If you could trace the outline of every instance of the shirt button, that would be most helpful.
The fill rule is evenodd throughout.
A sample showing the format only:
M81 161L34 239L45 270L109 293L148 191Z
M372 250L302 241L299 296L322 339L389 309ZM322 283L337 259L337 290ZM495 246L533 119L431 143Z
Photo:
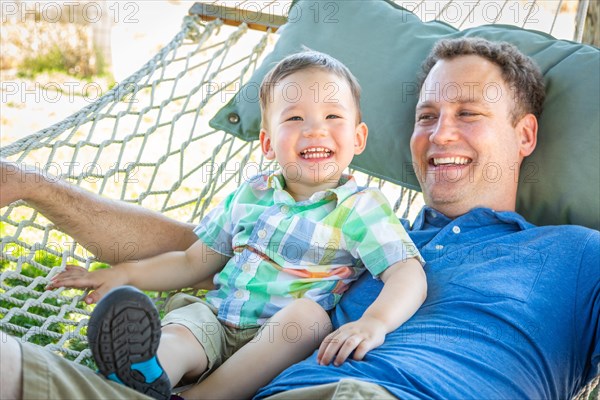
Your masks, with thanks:
M239 299L243 298L244 296L244 294L242 290L237 290L235 293L235 297Z
M251 268L250 264L246 263L247 264L243 264L242 269L244 272L248 272L252 269Z
M452 229L452 231L456 234L460 233L461 231L460 227L458 226L454 226Z
M260 239L264 239L267 235L267 234L266 230L262 229L258 231L257 234Z
M431 211L430 214L432 218L436 218L437 217L437 213L435 211Z
M289 211L289 207L285 205L281 207L280 210L282 214L287 214Z
M439 244L438 243L435 247L436 250L441 250L445 247L443 245Z

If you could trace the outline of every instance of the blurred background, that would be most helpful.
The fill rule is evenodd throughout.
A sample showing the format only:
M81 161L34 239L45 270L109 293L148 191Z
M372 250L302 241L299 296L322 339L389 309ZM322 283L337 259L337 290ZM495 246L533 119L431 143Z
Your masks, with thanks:
M17 139L35 132L61 120L95 100L113 86L134 72L150 59L180 31L182 20L194 2L173 0L144 1L7 1L1 0L0 5L1 18L0 23L0 145L4 146Z
M1 0L0 5L0 146L4 146L19 138L35 132L61 120L95 100L117 83L125 79L151 58L179 32L183 18L195 1L172 0L150 1L12 1ZM548 31L548 24L553 24L552 34L557 38L573 40L575 32L575 19L581 0L564 0L518 1L507 6L505 1L496 1L508 11L503 14L508 20L499 22L518 24L527 18L527 10L534 12L533 17L525 23L526 28ZM436 10L441 10L451 1L423 0L417 1L396 1L412 10L424 20L434 19ZM284 15L291 0L279 1L221 1L216 2L232 7L265 8ZM599 0L588 0L590 5L587 29L583 41L598 46L600 41L597 31ZM482 24L474 12L473 26Z

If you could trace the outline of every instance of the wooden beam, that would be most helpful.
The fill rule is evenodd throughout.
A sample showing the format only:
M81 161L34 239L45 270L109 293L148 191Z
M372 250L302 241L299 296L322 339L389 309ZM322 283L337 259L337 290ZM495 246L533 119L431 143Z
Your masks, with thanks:
M211 21L209 20L221 19L226 25L237 26L245 22L250 29L265 31L270 28L273 32L288 21L285 16L270 14L266 12L249 10L238 7L230 7L222 5L196 2L189 10L189 15L198 15L202 20Z

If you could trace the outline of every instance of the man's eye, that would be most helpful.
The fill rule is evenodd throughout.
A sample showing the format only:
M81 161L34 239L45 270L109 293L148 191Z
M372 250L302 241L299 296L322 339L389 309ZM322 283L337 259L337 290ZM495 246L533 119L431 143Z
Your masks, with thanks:
M474 117L480 115L476 112L468 111L461 111L459 114L460 116L465 117Z
M417 122L427 122L432 120L436 117L434 115L430 114L422 114L417 116Z

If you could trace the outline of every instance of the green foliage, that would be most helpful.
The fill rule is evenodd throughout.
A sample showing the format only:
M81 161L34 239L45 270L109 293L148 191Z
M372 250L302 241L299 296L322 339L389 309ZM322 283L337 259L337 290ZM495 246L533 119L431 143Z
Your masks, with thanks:
M99 262L95 262L90 265L89 271L94 271L98 270L111 268L109 264Z
M37 55L28 57L23 60L19 67L19 71L17 75L20 77L29 78L33 78L37 75L46 72L64 72L68 73L69 71L65 58L60 48L56 45L48 50Z
M34 260L38 263L49 268L61 265L62 258L43 250L38 250L34 256ZM39 274L42 275L44 274ZM38 276L40 275L35 275Z

